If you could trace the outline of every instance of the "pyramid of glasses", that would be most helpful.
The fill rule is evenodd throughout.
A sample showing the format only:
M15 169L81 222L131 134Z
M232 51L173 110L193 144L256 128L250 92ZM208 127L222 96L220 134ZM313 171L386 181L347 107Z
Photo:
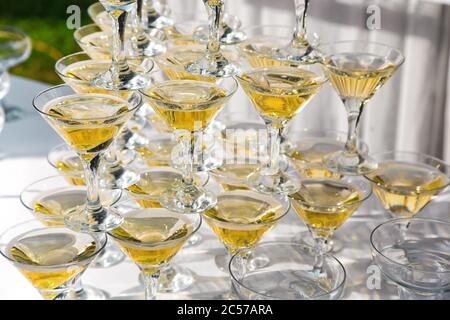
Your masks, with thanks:
M49 151L48 161L60 174L34 182L21 193L21 202L37 220L11 228L0 237L8 245L0 250L46 299L102 299L108 296L100 290L83 286L79 278L87 267L108 267L121 262L126 254L140 270L146 299L154 299L159 291L172 292L187 290L194 280L189 270L169 262L183 247L201 241L197 232L204 221L226 248L227 255L225 269L229 270L234 289L216 298L299 299L337 299L342 297L346 274L343 264L328 252L333 252L332 236L374 192L391 216L404 218L392 229L406 242L413 217L450 184L449 166L439 159L416 153L394 151L371 155L367 144L358 140L357 129L362 111L372 97L393 75L404 59L400 52L385 45L361 41L344 41L323 45L306 31L309 0L295 0L296 28L277 26L255 26L241 29L239 19L224 11L225 0L203 0L209 25L196 21L174 21L167 6L154 1L132 0L101 0L87 10L95 23L77 29L73 36L83 51L64 57L56 63L55 70L65 84L48 89L36 96L33 102L34 107L65 142ZM348 134L321 128L285 131L287 124L317 96L328 81L344 103L348 118ZM258 244L265 234L287 215L290 209L295 211L311 232L299 234L294 242ZM216 118L227 106L240 86L261 118L254 121L240 117L235 121L220 121ZM381 243L374 235L373 249L375 261L385 267L390 243ZM282 291L272 278L281 273L288 283ZM387 251L379 252L376 245L387 247Z

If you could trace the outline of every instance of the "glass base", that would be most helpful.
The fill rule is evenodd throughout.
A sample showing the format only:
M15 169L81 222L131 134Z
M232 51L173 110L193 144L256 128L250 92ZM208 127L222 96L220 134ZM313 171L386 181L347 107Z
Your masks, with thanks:
M148 10L147 20L147 24L148 28L151 28L162 29L170 27L174 25L174 19L168 16L161 14L155 10Z
M110 70L106 71L105 73L101 74L93 79L92 82L95 87L107 90L137 90L141 89L145 87L149 84L149 79L130 68L126 71L120 72L116 75Z
M194 281L194 277L192 272L188 269L177 265L169 265L169 267L162 270L160 275L159 282L159 291L165 293L175 293L186 290L188 288L192 285Z
M352 175L364 175L369 173L377 169L377 163L371 158L365 154L353 154L346 151L339 151L330 155L325 158L325 164L330 171L336 172L341 174Z
M197 245L201 243L203 239L201 235L197 232L191 236L185 244L184 247L192 247Z
M99 254L94 261L90 264L90 268L109 268L119 264L120 263L125 259L125 255L123 253L117 246L110 242L108 242L105 248Z
M304 249L312 251L315 245L315 242L309 231L303 231L298 233L293 237L291 241L302 246ZM324 252L327 253L334 253L338 252L343 249L343 244L341 241L337 240L329 240L325 248Z
M107 168L109 167L104 168L104 172L101 176L100 183L100 187L108 189L124 189L136 183L139 179L139 175L133 171L120 166L116 166L115 168Z
M221 55L215 59L208 60L206 56L194 62L187 65L186 70L191 73L197 75L213 77L222 78L227 77L231 77L235 75L239 72L239 68L233 64L229 62L226 58Z
M134 40L132 45L133 47L133 55L129 58L142 58L153 57L162 54L166 51L166 47L162 41L156 39L152 39L144 34L144 35Z
M247 38L246 34L242 31L238 29L233 29L227 25L225 27L221 28L220 32L220 43L224 45L234 45L242 42L246 40ZM194 39L198 41L203 43L207 43L209 35L209 27L206 25L197 27L193 34Z
M80 208L76 208L67 212L64 219L64 222L67 227L77 232L89 233L102 232L107 232L115 229L121 225L123 221L123 217L118 213L110 208L108 209L102 208L101 212L97 213L94 215L86 211L86 208L82 207Z
M266 175L261 172L265 169L260 170L262 171L257 171L248 176L248 184L254 189L260 192L270 194L291 194L297 192L300 186L298 180L293 176L285 172L281 171L274 175Z
M217 198L215 197L213 193L205 191L193 185L186 188L185 186L181 186L182 189L178 190L174 190L163 195L160 201L161 205L167 209L176 212L186 214L191 214L200 213L205 211L215 206L217 202Z
M77 290L72 290L58 295L55 299L56 300L106 300L110 298L110 295L106 292L100 289L94 287L83 285Z
M297 47L291 45L276 50L273 55L273 59L284 61L290 61L298 63L307 64L313 64L318 62L318 58L316 54L315 50L312 46L308 45Z

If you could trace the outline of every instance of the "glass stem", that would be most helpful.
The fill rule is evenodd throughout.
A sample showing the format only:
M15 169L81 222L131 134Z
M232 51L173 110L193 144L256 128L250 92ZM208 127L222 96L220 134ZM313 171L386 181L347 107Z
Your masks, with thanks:
M150 274L148 274L144 272L142 272L142 277L144 281L145 291L145 300L155 300L158 292L158 284L160 273L158 270L157 272Z
M129 68L126 57L125 48L125 33L126 23L128 12L124 11L115 10L109 14L112 16L112 64L111 68L114 76L119 77L123 73L129 70Z
M315 242L314 250L315 256L315 260L313 268L314 274L315 272L318 276L322 273L323 265L323 260L324 262L323 256L325 252L328 240L328 239L321 237L316 237L314 238Z
M82 162L84 170L85 181L87 192L87 200L86 207L88 216L89 214L89 219L92 219L98 223L102 223L106 216L106 211L104 210L100 201L99 186L99 182L97 177L101 156L101 154L97 154L92 160L86 160L85 158L81 157Z
M215 61L217 57L221 56L220 49L220 28L222 19L224 4L224 0L203 0L208 14L209 26L209 33L207 46L206 51L206 56L209 61ZM214 5L211 5L210 2L214 2Z
M186 185L192 185L193 183L194 164L195 150L195 132L190 132L182 136L183 142L183 147L184 153L183 151L184 163L182 173L182 182Z
M277 125L270 124L267 126L268 138L268 148L267 152L268 156L268 159L265 170L265 174L270 175L274 175L280 172L279 163L280 149L282 128Z
M360 119L365 105L366 105L366 101L362 101L359 99L345 99L344 102L347 111L348 127L347 139L345 147L347 152L351 154L358 154L358 131L357 131Z
M295 4L295 8L296 22L293 38L293 45L295 46L304 44L306 40L306 21L307 13L309 2L309 0L294 0Z

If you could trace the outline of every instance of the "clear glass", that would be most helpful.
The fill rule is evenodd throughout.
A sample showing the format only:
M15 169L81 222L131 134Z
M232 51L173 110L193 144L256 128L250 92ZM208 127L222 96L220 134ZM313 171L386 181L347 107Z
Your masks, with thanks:
M326 162L330 170L350 175L359 175L368 173L376 169L376 162L366 154L361 153L358 149L358 135L357 130L363 109L379 88L387 82L404 61L403 55L397 50L385 45L366 41L341 41L321 46L319 48L324 71L343 102L347 112L348 124L348 131L345 149L329 156Z
M143 280L145 288L145 300L155 300L159 289L159 282L161 270L168 266L171 260L178 252L186 242L201 226L202 220L201 215L188 215L180 214L164 209L159 208L155 209L142 209L123 212L125 219L125 225L127 225L127 219L131 219L131 225L139 229L139 233L145 232L147 227L149 232L155 232L155 226L149 223L149 219L155 218L160 219L166 218L178 220L189 226L183 236L172 239L168 239L160 241L154 240L152 241L138 240L133 237L129 237L125 238L118 232L113 231L108 233L118 244L123 250L134 261L141 271L141 277ZM139 224L140 219L143 223Z
M282 132L289 121L304 108L307 103L320 91L326 79L317 64L298 67L276 66L252 69L239 75L238 79L245 92L264 121L267 128L267 158L260 170L249 176L249 184L255 189L263 193L286 194L294 193L299 187L298 179L288 173L281 170L280 165ZM295 81L289 80L299 75L301 70L310 80L305 81L306 76Z
M144 3L146 14L143 18L144 18L144 25L146 30L154 28L159 29L164 29L172 27L174 23L174 19L172 15L170 7L164 2L166 1L145 0Z
M86 202L86 206L68 213L65 217L65 221L66 225L75 230L86 232L104 232L115 228L120 225L122 221L122 217L114 211L103 208L99 196L99 186L98 171L102 154L111 143L120 130L126 122L139 107L141 103L141 96L137 93L131 94L127 100L112 96L104 95L80 94L76 95L75 91L66 85L60 85L46 90L37 95L33 101L33 106L66 142L70 145L72 136L65 136L63 132L72 132L74 126L79 130L84 130L87 132L98 130L94 123L101 123L112 127L114 126L117 130L107 131L111 139L102 142L92 149L87 150L75 149L80 158L83 165L85 182L88 190ZM87 119L82 117L67 119L56 114L49 114L46 109L48 104L58 99L60 102L75 96L79 99L86 100L105 98L118 103L128 105L128 109L119 114L108 117Z
M107 297L104 292L89 287L84 291L81 286L80 277L92 262L104 248L107 242L106 235L97 235L78 233L61 226L44 227L39 221L33 220L11 226L0 235L0 253L16 267L26 277L45 299L59 300L84 299L88 298L90 292L92 298L103 299ZM56 255L58 251L55 246L62 244L54 239L63 236L71 241L71 248L59 247L59 251L67 254L69 249L75 248L79 250L90 243L95 242L95 249L90 253L81 257L77 258L73 261L62 264L58 264L50 262L42 265L25 261L18 261L12 256L10 251L12 246L22 239L21 249L25 250L26 240L35 237L41 237L48 241L43 241L38 245L30 241L27 249L37 253L35 257L41 257L45 260L46 255Z
M314 267L318 275L322 272L324 261L325 252L329 249L329 242L335 232L360 206L372 193L372 189L370 185L364 178L360 177L346 176L339 180L330 178L314 179L302 179L302 185L298 192L290 196L292 206L300 217L306 224L314 240L314 246L312 251L316 256ZM352 192L346 191L349 198L339 197L339 190L345 184L346 187L352 188ZM317 190L314 194L309 194L308 183L314 186L312 190ZM335 198L330 197L331 192L336 193ZM356 198L355 192L358 193Z
M220 24L222 19L225 0L202 0L206 8L209 22L209 35L205 54L202 58L187 65L186 70L193 74L206 76L219 77L230 77L236 75L240 69L235 64L227 59L221 52L220 33Z
M294 0L296 23L293 37L289 45L275 50L273 56L275 59L285 61L292 61L297 63L308 64L319 62L319 58L316 52L316 48L320 42L316 33L311 40L308 38L306 21L309 3L309 0Z
M325 254L323 258L323 273L319 276L315 273L313 265L315 258L311 251L305 250L300 245L287 242L268 242L260 245L244 258L239 252L233 256L229 264L229 269L233 285L240 299L251 300L338 300L343 295L346 279L346 272L342 264L332 255ZM271 262L265 265L255 268L251 261L263 257Z
M290 204L285 197L279 197L263 194L248 190L224 191L218 195L217 205L214 210L204 212L203 215L204 220L218 237L225 247L227 254L227 264L233 255L237 253L244 258L255 248L263 236L268 231L290 211ZM217 297L219 299L235 299L231 285L229 292ZM249 202L249 207L242 208L244 201ZM270 212L271 217L267 219L265 215ZM226 213L222 208L227 208ZM221 258L216 257L216 262Z
M446 300L450 298L450 223L441 221L428 219L407 218L391 220L380 225L373 230L370 237L371 250L373 259L387 279L393 282L397 285L400 298L412 300ZM406 231L402 230L402 225L409 224Z
M129 14L136 6L136 0L101 0L100 2L105 8L112 20L112 61L109 70L91 80L95 87L111 90L135 90L143 88L149 84L149 78L135 70L132 69L128 63L125 47L125 30L127 18Z
M9 69L25 61L29 56L31 52L32 43L30 38L23 32L21 30L11 26L0 26L0 131L2 130L5 121L17 120L23 118L24 111L19 107L11 105L5 105L2 101L9 91L10 87L10 78L8 72Z
M196 146L202 145L201 141L197 143L198 137L202 139L205 125L207 126L211 123L203 123L201 119L196 120L196 116L188 116L183 121L189 121L186 127L193 128L192 131L188 130L176 130L175 134L178 142L181 146L181 156L172 157L172 165L181 171L183 176L180 184L170 192L165 193L160 202L164 207L170 210L182 213L199 213L210 208L215 205L215 196L211 193L195 185L193 177L196 169L198 154ZM188 110L193 108L191 103L181 101L175 97L161 99L161 98L150 95L152 88L144 90L140 90L149 104L156 110L158 109L162 112L172 110L173 105L179 106L180 111L179 117ZM236 80L232 78L224 78L215 83L215 87L223 92L224 96L217 99L213 102L217 106L216 113L209 120L211 121L224 106L236 91L238 86ZM167 86L174 85L193 85L201 83L199 81L187 80L162 80L167 79L163 73L154 73L155 84ZM208 106L211 102L207 101L194 107L204 106ZM198 114L198 110L196 112L192 114Z
M450 184L450 165L442 160L425 154L412 152L398 151L388 151L390 152L377 153L370 155L378 164L378 169L364 176L371 182L374 192L381 204L393 218L411 217L419 213L438 195ZM393 169L385 169L393 165Z

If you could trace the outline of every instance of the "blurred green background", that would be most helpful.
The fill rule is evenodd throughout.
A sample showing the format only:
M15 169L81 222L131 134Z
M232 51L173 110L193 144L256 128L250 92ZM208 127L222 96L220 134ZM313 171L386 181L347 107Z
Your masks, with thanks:
M54 64L60 58L68 54L76 52L81 50L76 43L73 37L74 30L69 30L66 25L66 21L69 16L66 12L69 5L78 5L81 9L81 25L92 23L87 13L87 8L96 0L23 0L19 1L8 1L0 12L0 25L11 25L20 28L31 37L33 44L33 50L29 59L22 64L10 70L12 74L18 75L54 84L62 83L54 71Z

